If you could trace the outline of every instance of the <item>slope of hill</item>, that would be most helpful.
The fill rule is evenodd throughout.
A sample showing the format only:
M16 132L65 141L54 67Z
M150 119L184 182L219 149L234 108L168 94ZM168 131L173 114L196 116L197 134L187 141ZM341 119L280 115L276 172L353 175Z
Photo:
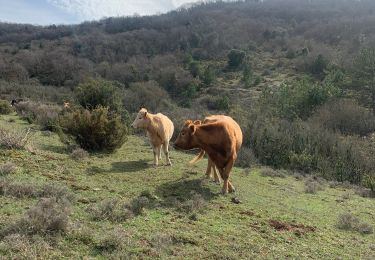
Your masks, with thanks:
M341 230L336 226L339 219L345 223L352 220L340 215L344 213L353 215L369 225L375 226L375 200L359 197L351 188L340 186L333 188L323 182L324 189L314 194L305 193L303 179L290 176L283 178L261 176L259 168L243 169L235 168L232 175L237 191L235 195L220 196L220 187L204 178L205 160L191 167L187 163L193 155L172 151L173 167L151 167L152 155L150 147L142 136L130 136L128 142L113 155L93 154L86 158L76 160L71 157L56 135L34 130L28 150L1 150L0 163L11 162L17 166L16 172L3 177L0 183L0 222L1 232L0 252L1 258L41 258L45 259L90 257L99 259L110 258L168 258L245 259L296 258L329 259L337 258L352 259L371 259L375 252L375 234L362 234L354 230ZM0 117L0 127L8 129L24 129L30 126L13 115ZM56 205L52 206L45 201L37 203L41 197L56 197ZM231 201L234 196L242 203L236 204ZM27 216L25 221L20 221L22 216ZM54 185L45 187L46 182ZM361 233L367 233L364 226ZM46 225L52 229L45 230ZM64 205L61 210L58 205Z

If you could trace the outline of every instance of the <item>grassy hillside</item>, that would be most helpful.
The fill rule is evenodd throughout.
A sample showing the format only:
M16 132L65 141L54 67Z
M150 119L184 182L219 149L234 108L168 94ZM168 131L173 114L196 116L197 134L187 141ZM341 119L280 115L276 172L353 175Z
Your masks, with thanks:
M370 225L375 226L375 201L355 195L354 190L342 187L330 188L328 184L321 184L325 187L315 194L305 193L304 180L290 176L283 178L264 177L259 173L263 170L259 168L244 169L234 168L232 176L237 191L235 195L220 196L220 186L204 179L205 164L204 160L193 166L186 164L194 155L171 151L173 167L162 166L153 169L151 148L144 137L131 136L122 148L112 155L94 154L87 158L76 160L71 157L56 135L34 131L28 150L0 150L0 163L13 162L17 167L17 171L0 178L0 227L2 232L34 206L43 194L36 191L48 183L54 183L55 187L67 187L67 190L54 191L56 196L66 193L75 195L71 202L68 225L65 232L51 234L37 233L29 236L24 229L7 233L0 241L0 258L73 258L86 257L102 259L110 257L117 258L190 258L227 259L264 258L363 259L371 259L375 253L375 234L362 234L356 231L341 230L335 226L341 213L350 213ZM0 117L0 127L10 129L22 129L30 126L13 115ZM115 200L119 200L113 212L109 209ZM236 204L231 201L235 196L242 203Z

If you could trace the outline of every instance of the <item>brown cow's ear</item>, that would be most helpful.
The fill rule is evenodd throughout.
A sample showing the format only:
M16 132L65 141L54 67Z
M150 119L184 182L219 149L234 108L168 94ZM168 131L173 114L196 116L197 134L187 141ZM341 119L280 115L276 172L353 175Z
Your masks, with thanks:
M202 124L201 120L195 120L194 123L194 125L201 125Z
M195 124L191 124L189 127L190 132L191 130L191 135L194 135L196 130L196 125Z
M185 126L192 124L192 121L190 120L186 120L184 123Z

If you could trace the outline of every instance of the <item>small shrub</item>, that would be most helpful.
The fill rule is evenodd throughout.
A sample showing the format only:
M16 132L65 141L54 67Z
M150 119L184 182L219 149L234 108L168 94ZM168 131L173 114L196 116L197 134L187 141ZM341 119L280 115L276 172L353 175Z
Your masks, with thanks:
M352 231L356 231L362 234L372 234L373 232L373 228L370 224L363 222L362 222L356 217L350 213L343 213L338 216L336 227L343 230Z
M290 59L294 59L296 56L296 52L292 49L288 49L287 53L286 54L286 58Z
M359 223L360 222L358 218L349 213L343 213L338 216L337 225L336 223L337 228L344 230L354 230Z
M112 152L122 146L127 139L127 128L117 113L110 112L108 108L99 107L91 111L87 110L77 110L62 116L59 120L63 135L60 131L60 137L65 143L67 139L73 140L80 145L83 149L91 151L103 151Z
M99 237L97 242L96 243L96 248L101 251L110 252L112 252L116 250L121 250L124 246L125 245L127 240L128 240L128 235L122 228L118 227L111 231L104 234Z
M186 213L190 213L199 212L203 210L206 206L207 204L203 197L199 194L192 191L192 195L190 199L183 202L179 205L179 209L184 212Z
M115 222L120 222L131 218L135 215L133 213L127 204L119 203L119 201L114 199L110 199L101 202L90 208L88 210L90 213L93 220L98 221L105 220L109 220Z
M362 234L372 234L373 232L373 228L370 224L366 223L363 223L363 222L357 225L359 226L356 227L356 231L357 231Z
M237 69L243 62L246 56L246 54L244 51L240 50L238 50L234 49L230 51L227 56L228 56L228 68L233 69Z
M0 147L6 149L24 149L28 143L31 137L30 130L31 129L28 129L24 131L17 131L7 130L0 128Z
M48 183L41 186L34 185L29 183L12 182L2 179L0 182L0 195L7 196L12 196L18 198L43 198L41 197L47 198L51 198L53 197L60 201L62 200L73 201L74 197L69 191L66 187L55 184Z
M266 177L274 177L285 178L286 176L284 172L280 170L275 170L269 167L262 167L259 171L261 176Z
M6 175L15 173L17 170L17 168L15 164L11 162L7 162L1 165L0 166L0 176L2 175Z
M141 196L131 201L130 208L135 215L139 215L143 214L145 208L150 204L150 200L146 197L145 196Z
M319 55L311 62L312 63L307 65L307 68L310 73L316 76L322 76L329 64L328 60L327 60L321 55Z
M305 193L314 194L316 194L318 191L323 190L323 185L317 180L313 178L308 178L305 182Z
M81 148L77 148L73 150L70 155L74 160L81 160L86 158L89 157L89 153L83 149Z
M27 211L19 220L2 230L1 235L7 235L16 233L28 235L33 235L37 234L42 235L55 235L59 233L63 233L67 231L68 227L68 223L70 210L70 205L67 200L57 202L56 198L44 198L39 200L36 205Z
M8 101L4 100L0 100L0 114L2 115L6 115L11 113L12 111L13 113L13 109L11 105Z

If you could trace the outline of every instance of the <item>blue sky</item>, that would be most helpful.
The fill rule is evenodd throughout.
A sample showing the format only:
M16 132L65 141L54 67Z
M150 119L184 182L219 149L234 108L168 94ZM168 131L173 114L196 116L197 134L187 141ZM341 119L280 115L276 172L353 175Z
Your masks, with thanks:
M166 12L174 9L191 2L198 2L198 0L0 0L0 22L25 23L40 25L57 24L74 24L89 20L97 20L104 17L133 15L135 14L144 15L148 15Z

